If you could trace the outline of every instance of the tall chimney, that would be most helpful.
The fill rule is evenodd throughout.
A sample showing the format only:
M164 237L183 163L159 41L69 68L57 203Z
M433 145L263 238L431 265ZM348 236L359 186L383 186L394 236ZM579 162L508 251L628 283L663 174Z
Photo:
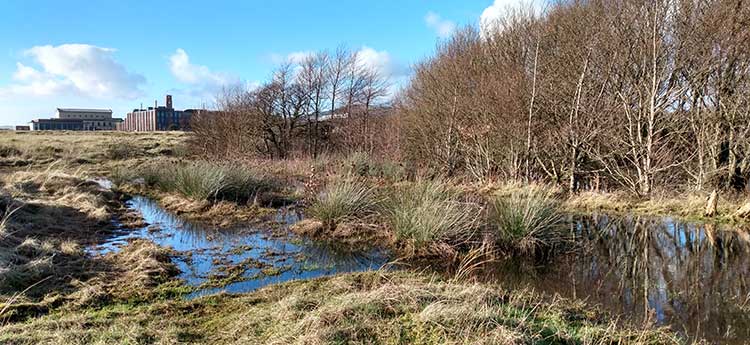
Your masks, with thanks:
M172 109L173 107L172 99L172 95L166 95L166 106L168 109Z

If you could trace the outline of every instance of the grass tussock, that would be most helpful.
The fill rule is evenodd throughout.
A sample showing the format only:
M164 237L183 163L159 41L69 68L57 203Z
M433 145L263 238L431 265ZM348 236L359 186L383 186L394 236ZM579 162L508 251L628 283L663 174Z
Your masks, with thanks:
M525 254L533 254L541 250L551 248L561 243L565 238L562 228L563 218L558 201L551 190L543 187L521 189L510 195L499 195L494 197L490 204L488 216L489 227L496 237L497 242L503 247L513 249Z
M434 244L445 243L455 245L463 243L471 239L476 235L480 222L481 206L475 203L464 200L459 192L447 183L439 180L421 180L401 187L392 192L387 204L386 216L388 224L399 240L411 243L419 250Z
M13 145L5 144L0 144L0 158L8 158L22 155L22 151L17 147Z
M177 300L147 305L118 304L102 308L54 314L22 323L0 326L0 342L18 344L140 343L146 340L150 343L269 344L385 344L404 343L427 344L520 344L537 343L560 344L678 344L678 339L670 333L660 330L645 330L616 326L602 314L580 303L561 299L547 299L529 292L507 292L497 286L474 283L449 282L415 272L370 272L343 275L306 281L296 281L267 287L252 294L210 296L191 301Z
M374 214L377 210L379 203L378 198L374 189L366 184L363 180L349 177L331 180L326 186L318 195L311 206L308 210L309 214L322 222L326 228L334 228L339 224L346 221L354 221L358 219L366 219Z
M196 161L194 162L156 162L144 165L134 173L124 170L119 170L113 174L117 182L131 183L139 179L148 186L156 187L165 192L175 192L195 200L224 200L242 202L253 200L263 193L280 191L281 187L280 183L273 177L258 169L227 163L215 163L204 161Z
M105 155L108 159L115 160L120 160L137 157L143 154L143 150L140 146L135 143L131 141L125 140L118 140L108 144L105 151Z

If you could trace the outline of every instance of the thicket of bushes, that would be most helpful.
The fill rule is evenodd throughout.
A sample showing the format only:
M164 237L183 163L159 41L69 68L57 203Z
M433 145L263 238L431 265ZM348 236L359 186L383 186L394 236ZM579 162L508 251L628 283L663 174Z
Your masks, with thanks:
M567 1L553 1L541 16L527 9L510 9L504 17L476 28L465 28L438 46L437 54L416 66L414 77L399 102L405 154L409 161L449 175L465 174L480 180L502 178L510 180L549 181L574 192L584 189L623 189L645 197L657 189L746 188L750 172L750 111L750 6L740 0L677 1L603 0Z
M750 45L750 8L740 0L683 1L601 0L570 1L553 1L542 14L523 8L510 9L497 21L463 29L439 44L435 55L416 65L410 84L387 105L383 78L360 64L355 51L318 52L296 66L283 65L263 87L254 91L230 90L220 100L222 113L196 118L195 150L212 155L254 155L282 158L357 151L403 161L410 171L425 170L437 175L468 177L480 181L503 179L554 183L574 193L581 190L622 189L638 196L649 196L656 190L744 189L750 176ZM320 118L331 113L338 115L323 122Z

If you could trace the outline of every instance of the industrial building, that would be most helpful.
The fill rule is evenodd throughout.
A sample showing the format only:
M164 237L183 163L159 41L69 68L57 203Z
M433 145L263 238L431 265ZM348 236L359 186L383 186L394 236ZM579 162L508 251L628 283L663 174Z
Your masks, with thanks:
M56 118L34 120L29 124L30 130L63 130L84 131L107 130L115 130L118 123L122 122L122 119L112 117L112 109L87 109L65 108L57 108L56 113Z
M156 101L153 107L149 107L146 109L135 109L129 113L124 121L118 125L117 129L124 131L167 131L178 130L185 131L190 130L190 120L192 115L200 111L191 109L183 110L174 110L171 95L166 95L166 106L159 106Z

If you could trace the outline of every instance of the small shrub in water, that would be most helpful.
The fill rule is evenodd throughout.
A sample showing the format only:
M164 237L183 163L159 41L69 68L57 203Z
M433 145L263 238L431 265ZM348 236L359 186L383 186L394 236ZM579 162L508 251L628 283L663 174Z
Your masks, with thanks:
M537 187L523 189L508 196L496 196L490 204L489 221L490 227L494 230L500 245L514 249L526 254L532 254L541 249L549 248L562 241L564 237L561 227L563 218L560 212L558 203L554 198L552 192L544 188Z
M388 220L390 225L399 239L412 241L417 247L422 247L434 242L457 244L471 239L476 233L481 208L475 203L462 201L459 193L451 188L448 184L440 181L418 181L403 190L396 191L391 197L387 206Z
M369 187L363 182L357 179L343 179L330 182L322 192L318 196L309 210L310 214L324 223L327 227L331 228L342 221L349 220L356 218L363 218L374 214L378 205L377 197L373 189Z

